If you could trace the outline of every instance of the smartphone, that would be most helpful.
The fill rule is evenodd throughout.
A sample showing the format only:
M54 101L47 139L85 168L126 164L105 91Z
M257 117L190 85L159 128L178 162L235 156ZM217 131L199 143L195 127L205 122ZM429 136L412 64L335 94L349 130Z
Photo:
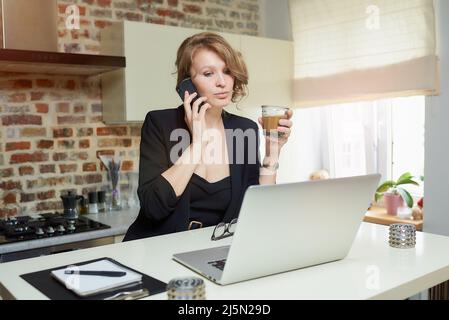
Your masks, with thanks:
M190 94L197 93L197 95L192 99L191 104L192 105L200 96L196 88L191 79L192 78L187 78L183 80L182 80L176 88L176 89L183 102L184 100L184 94L186 90ZM205 102L202 102L199 106L199 111L201 107Z

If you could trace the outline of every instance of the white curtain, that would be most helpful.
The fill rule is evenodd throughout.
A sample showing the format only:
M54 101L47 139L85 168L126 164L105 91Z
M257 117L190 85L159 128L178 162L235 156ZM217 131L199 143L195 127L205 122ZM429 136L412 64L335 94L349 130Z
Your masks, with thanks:
M296 107L304 107L383 98L416 95L433 95L438 93L438 84L434 13L433 0L290 0L290 8L295 59L294 99Z

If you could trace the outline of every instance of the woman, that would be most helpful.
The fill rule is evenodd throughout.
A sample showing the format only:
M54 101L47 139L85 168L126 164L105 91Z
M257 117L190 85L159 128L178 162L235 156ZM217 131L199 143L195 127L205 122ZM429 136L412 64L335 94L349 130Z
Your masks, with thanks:
M179 83L186 78L190 77L197 90L200 97L192 103L197 94L184 93L184 103L176 109L152 111L148 113L142 128L138 194L141 206L137 220L130 226L124 241L215 225L222 221L228 222L238 216L244 193L248 186L258 184L275 184L277 164L281 147L287 142L290 132L292 111L288 111L286 119L280 119L278 130L283 135L266 137L267 151L261 166L258 155L258 127L254 121L223 111L226 106L244 96L248 79L247 69L240 55L220 35L204 32L187 38L178 49L176 63ZM187 142L179 152L175 152L179 142L172 134L181 130L187 132ZM254 133L255 142L251 143L248 133ZM233 143L243 136L244 143Z

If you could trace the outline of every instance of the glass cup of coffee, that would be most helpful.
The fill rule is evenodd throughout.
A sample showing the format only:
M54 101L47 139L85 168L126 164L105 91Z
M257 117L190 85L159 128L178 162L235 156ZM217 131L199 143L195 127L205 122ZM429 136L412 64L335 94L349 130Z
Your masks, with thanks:
M287 112L289 109L288 107L276 106L272 106L262 105L262 125L263 131L265 135L273 135L274 133L278 133L277 129L279 125L279 119L287 119ZM281 136L285 133L279 131L279 136Z

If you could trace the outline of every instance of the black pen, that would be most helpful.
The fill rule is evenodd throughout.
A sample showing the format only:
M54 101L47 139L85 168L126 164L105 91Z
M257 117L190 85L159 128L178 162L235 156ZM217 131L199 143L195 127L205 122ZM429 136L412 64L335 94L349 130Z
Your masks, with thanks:
M78 270L65 270L65 274L70 274L89 275L101 276L114 277L118 277L125 276L126 274L126 272L122 271L96 271Z

